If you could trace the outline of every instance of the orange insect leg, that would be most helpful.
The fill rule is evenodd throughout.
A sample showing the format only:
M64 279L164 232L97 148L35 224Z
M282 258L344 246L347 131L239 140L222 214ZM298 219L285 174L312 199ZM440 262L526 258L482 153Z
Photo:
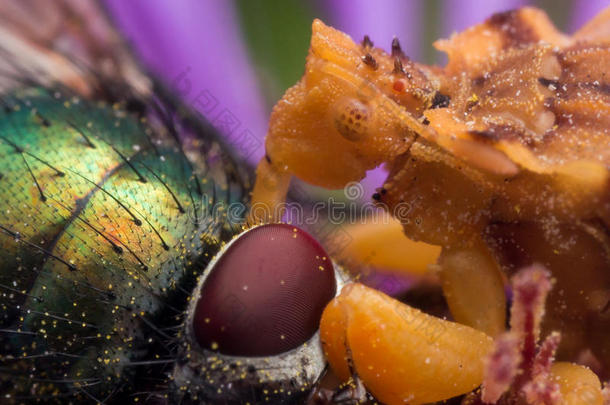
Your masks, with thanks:
M444 400L471 391L481 383L483 378L483 359L492 347L493 340L485 334L469 327L430 316L389 297L382 293L359 284L352 284L344 288L341 294L328 305L322 317L320 331L325 352L335 373L344 380L350 377L348 358L353 361L353 369L376 398L385 404L420 404Z
M348 264L350 269L367 268L383 269L407 275L423 275L427 273L429 265L436 263L441 250L439 246L432 245L421 242L416 242L406 238L401 223L396 219L386 214L372 217L365 223L353 224L344 228L345 232L353 239L340 254L340 259Z

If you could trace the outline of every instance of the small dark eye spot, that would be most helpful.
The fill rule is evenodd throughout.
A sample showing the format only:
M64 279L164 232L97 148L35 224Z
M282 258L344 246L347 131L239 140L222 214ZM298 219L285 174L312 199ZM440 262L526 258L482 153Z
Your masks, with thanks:
M338 103L335 117L335 126L341 136L350 141L357 141L363 139L367 134L368 128L366 124L369 118L370 110L368 106L360 101L355 99L348 99Z
M363 62L374 70L376 70L378 67L377 61L375 59L371 54L368 53L362 57L362 60Z

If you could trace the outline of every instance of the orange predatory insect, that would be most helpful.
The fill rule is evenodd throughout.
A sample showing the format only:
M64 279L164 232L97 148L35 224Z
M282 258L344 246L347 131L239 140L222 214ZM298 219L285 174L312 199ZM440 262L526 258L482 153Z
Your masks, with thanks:
M436 319L400 305L378 292L357 284L347 289L328 305L320 328L330 365L341 378L356 375L379 400L389 403L423 403L444 399L473 390L485 379L492 379L493 367L485 375L483 357L490 352L488 363L509 366L519 346L505 336L505 280L520 268L538 263L548 270L555 284L548 296L546 314L540 325L542 336L556 336L537 349L565 361L576 362L588 359L602 378L610 376L610 310L610 76L610 7L570 37L557 31L544 12L530 7L495 15L482 23L434 44L449 56L446 67L419 65L406 57L395 39L389 55L366 38L357 45L348 36L315 20L304 77L275 105L266 142L266 156L258 166L250 216L253 221L278 221L292 175L325 188L340 188L365 176L366 171L385 164L390 174L373 198L390 211L406 202L412 210L398 218L408 239L442 247L436 266L455 324ZM561 374L560 392L575 391L582 381L592 381L589 370L562 362L554 370ZM557 390L532 394L537 386L516 382L530 403L559 403ZM415 321L445 329L438 339L425 339ZM510 383L491 385L483 399L495 398L510 388ZM418 257L390 251L407 269ZM569 404L599 403L574 395ZM539 378L514 361L519 374ZM550 376L548 366L538 364L535 369ZM399 305L406 317L388 309ZM515 403L503 395L498 403ZM525 349L537 350L530 342Z

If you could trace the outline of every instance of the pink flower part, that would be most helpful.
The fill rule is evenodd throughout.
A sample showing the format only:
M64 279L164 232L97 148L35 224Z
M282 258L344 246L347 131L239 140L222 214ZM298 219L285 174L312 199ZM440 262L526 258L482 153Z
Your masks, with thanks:
M558 384L551 379L550 373L556 350L559 345L562 336L557 332L553 332L542 343L534 361L532 372L532 380L526 383L522 390L528 402L532 404L557 405L561 403L561 396Z
M517 390L531 379L537 344L540 333L540 325L544 312L545 300L552 286L549 272L540 265L533 265L518 272L512 279L514 299L511 311L511 331L515 333L521 343L521 363L519 367L522 371L515 383Z
M549 377L550 372L552 363L553 363L555 354L561 340L561 334L558 332L552 332L542 343L534 361L533 369L532 373L534 377L541 376Z
M544 305L547 295L551 288L551 280L549 272L540 265L533 265L520 271L513 276L512 281L514 300L511 310L511 330L516 333L521 335L532 331L532 327L537 342L540 330L540 323L544 314Z
M494 348L486 360L485 377L482 387L481 399L484 403L493 404L497 402L500 398L511 386L517 373L521 358L519 351L520 343L518 336L511 332L507 332L499 336L496 340Z

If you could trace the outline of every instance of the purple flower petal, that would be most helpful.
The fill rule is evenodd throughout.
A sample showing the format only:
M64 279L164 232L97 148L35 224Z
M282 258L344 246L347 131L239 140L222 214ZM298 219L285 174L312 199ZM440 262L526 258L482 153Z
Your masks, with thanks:
M264 155L263 141L267 126L267 114L262 96L256 83L256 79L240 35L238 21L233 8L233 3L228 1L209 1L185 0L178 6L165 0L106 0L106 4L127 38L131 40L144 62L154 71L168 82L172 83L185 101L190 103L220 130L241 153L254 162Z
M446 38L454 32L459 32L475 24L482 22L494 13L518 8L528 4L528 0L488 0L484 1L476 0L467 0L463 1L450 0L443 2L443 28L442 33Z
M397 36L405 53L415 60L419 58L421 21L423 2L411 0L389 0L381 1L359 0L330 0L323 3L328 10L328 19L326 23L350 35L358 43L366 33L377 46L389 51L392 38Z
M368 286L381 291L391 296L396 296L402 294L411 288L416 284L418 278L413 276L407 276L403 275L376 269L372 269L363 275L359 281Z
M571 32L575 31L585 24L602 10L610 5L608 0L575 0L573 3L569 27Z
M369 171L368 170L365 178L361 180L360 184L361 184L364 190L364 193L361 199L363 201L373 201L372 196L376 191L378 189L382 187L384 183L388 176L388 171L381 167L379 167Z

